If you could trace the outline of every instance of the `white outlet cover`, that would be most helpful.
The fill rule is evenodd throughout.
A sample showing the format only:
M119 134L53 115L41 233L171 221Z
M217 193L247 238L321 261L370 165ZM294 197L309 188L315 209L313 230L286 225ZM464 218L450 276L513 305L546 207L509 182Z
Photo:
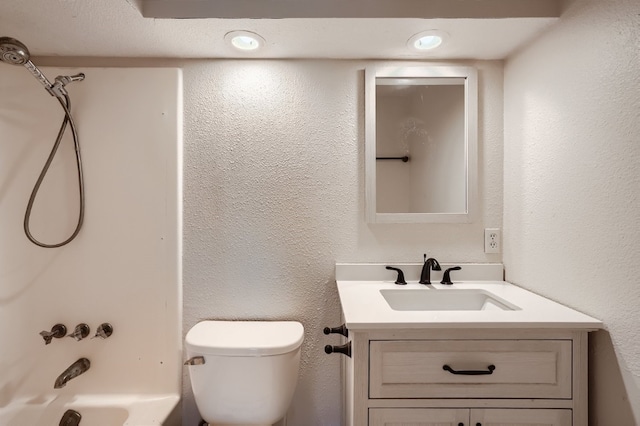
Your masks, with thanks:
M501 253L501 232L500 228L485 228L484 237L484 251L488 254L492 254Z

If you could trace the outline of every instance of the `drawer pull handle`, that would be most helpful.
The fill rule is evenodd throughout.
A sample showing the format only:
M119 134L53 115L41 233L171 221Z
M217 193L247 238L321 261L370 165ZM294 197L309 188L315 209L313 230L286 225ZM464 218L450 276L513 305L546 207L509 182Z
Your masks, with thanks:
M346 343L346 344L338 346L326 345L324 349L326 354L336 353L340 353L349 356L347 357L351 357L351 341L350 341Z
M340 334L346 337L348 337L348 330L345 324L343 324L338 327L331 328L326 326L323 330L324 334L327 335L334 333Z
M455 370L448 365L443 365L443 370L447 371L450 373L458 375L491 375L496 368L495 365L489 365L486 370Z

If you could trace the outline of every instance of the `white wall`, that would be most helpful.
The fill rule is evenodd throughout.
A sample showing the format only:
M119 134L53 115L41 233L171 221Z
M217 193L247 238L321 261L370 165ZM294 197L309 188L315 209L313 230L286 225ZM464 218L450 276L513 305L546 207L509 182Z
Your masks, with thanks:
M479 220L473 224L439 224L367 225L364 219L364 67L372 63L342 61L199 61L185 63L184 327L186 331L198 321L209 318L294 319L302 322L306 330L299 384L288 418L288 426L335 426L341 423L340 356L325 354L322 346L338 340L322 335L322 327L340 324L340 308L334 281L335 261L421 261L424 251L444 262L500 261L500 255L483 254L483 227L502 226L502 62L465 63L479 67L479 159ZM184 425L194 425L199 420L185 375Z
M590 426L633 426L640 423L640 292L637 278L640 274L640 5L637 0L579 0L567 2L561 20L555 27L507 62L505 70L505 120L504 259L507 279L603 320L608 331L593 334L591 347Z
M180 385L181 335L180 265L181 223L180 175L181 165L181 82L179 69L82 69L87 80L68 86L81 143L86 185L86 212L84 225L75 241L59 249L44 249L29 243L22 230L22 219L31 190L53 144L63 116L60 106L24 68L4 66L0 70L0 337L0 408L21 399L44 404L48 398L70 397L77 394L138 393L177 393ZM71 140L65 139L41 188L33 210L32 232L44 242L57 242L68 237L75 227L78 203L75 161ZM87 339L77 342L70 338L55 340L47 347L38 333L60 322L71 330L82 321L91 326L92 337L101 322L110 322L115 330L109 339ZM59 391L52 388L57 376L81 356L92 362L90 370ZM76 73L81 70L42 68L48 77Z

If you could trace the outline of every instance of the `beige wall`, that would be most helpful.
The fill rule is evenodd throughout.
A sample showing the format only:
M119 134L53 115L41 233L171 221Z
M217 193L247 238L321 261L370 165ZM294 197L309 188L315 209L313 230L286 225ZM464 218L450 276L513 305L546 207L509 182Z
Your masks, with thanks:
M640 289L637 278L640 272L640 5L636 0L599 1L568 1L560 22L539 39L507 61L505 69L505 91L504 260L507 279L600 319L605 323L606 329L591 336L590 426L634 426L640 423L640 340L638 332L640 321Z

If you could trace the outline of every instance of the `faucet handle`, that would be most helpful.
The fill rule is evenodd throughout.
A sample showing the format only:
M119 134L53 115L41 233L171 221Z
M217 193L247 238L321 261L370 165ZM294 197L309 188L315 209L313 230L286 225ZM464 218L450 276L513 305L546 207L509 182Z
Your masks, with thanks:
M388 266L384 267L388 270L392 270L397 272L397 278L395 282L395 284L402 285L406 285L407 283L405 279L403 271L399 268Z
M451 280L450 276L450 272L453 271L457 271L463 269L459 266L455 266L445 270L441 283L442 284L448 285L452 285L453 283Z
M90 329L88 325L84 323L81 323L76 326L73 332L68 335L68 337L74 338L77 342L85 338L89 335L90 331Z
M41 331L39 334L43 337L46 345L50 344L53 338L60 338L65 336L67 332L66 326L62 324L57 324L52 327L50 332L45 331Z
M91 339L99 337L103 339L105 339L111 336L113 332L113 326L109 323L102 323L98 328L95 335Z

